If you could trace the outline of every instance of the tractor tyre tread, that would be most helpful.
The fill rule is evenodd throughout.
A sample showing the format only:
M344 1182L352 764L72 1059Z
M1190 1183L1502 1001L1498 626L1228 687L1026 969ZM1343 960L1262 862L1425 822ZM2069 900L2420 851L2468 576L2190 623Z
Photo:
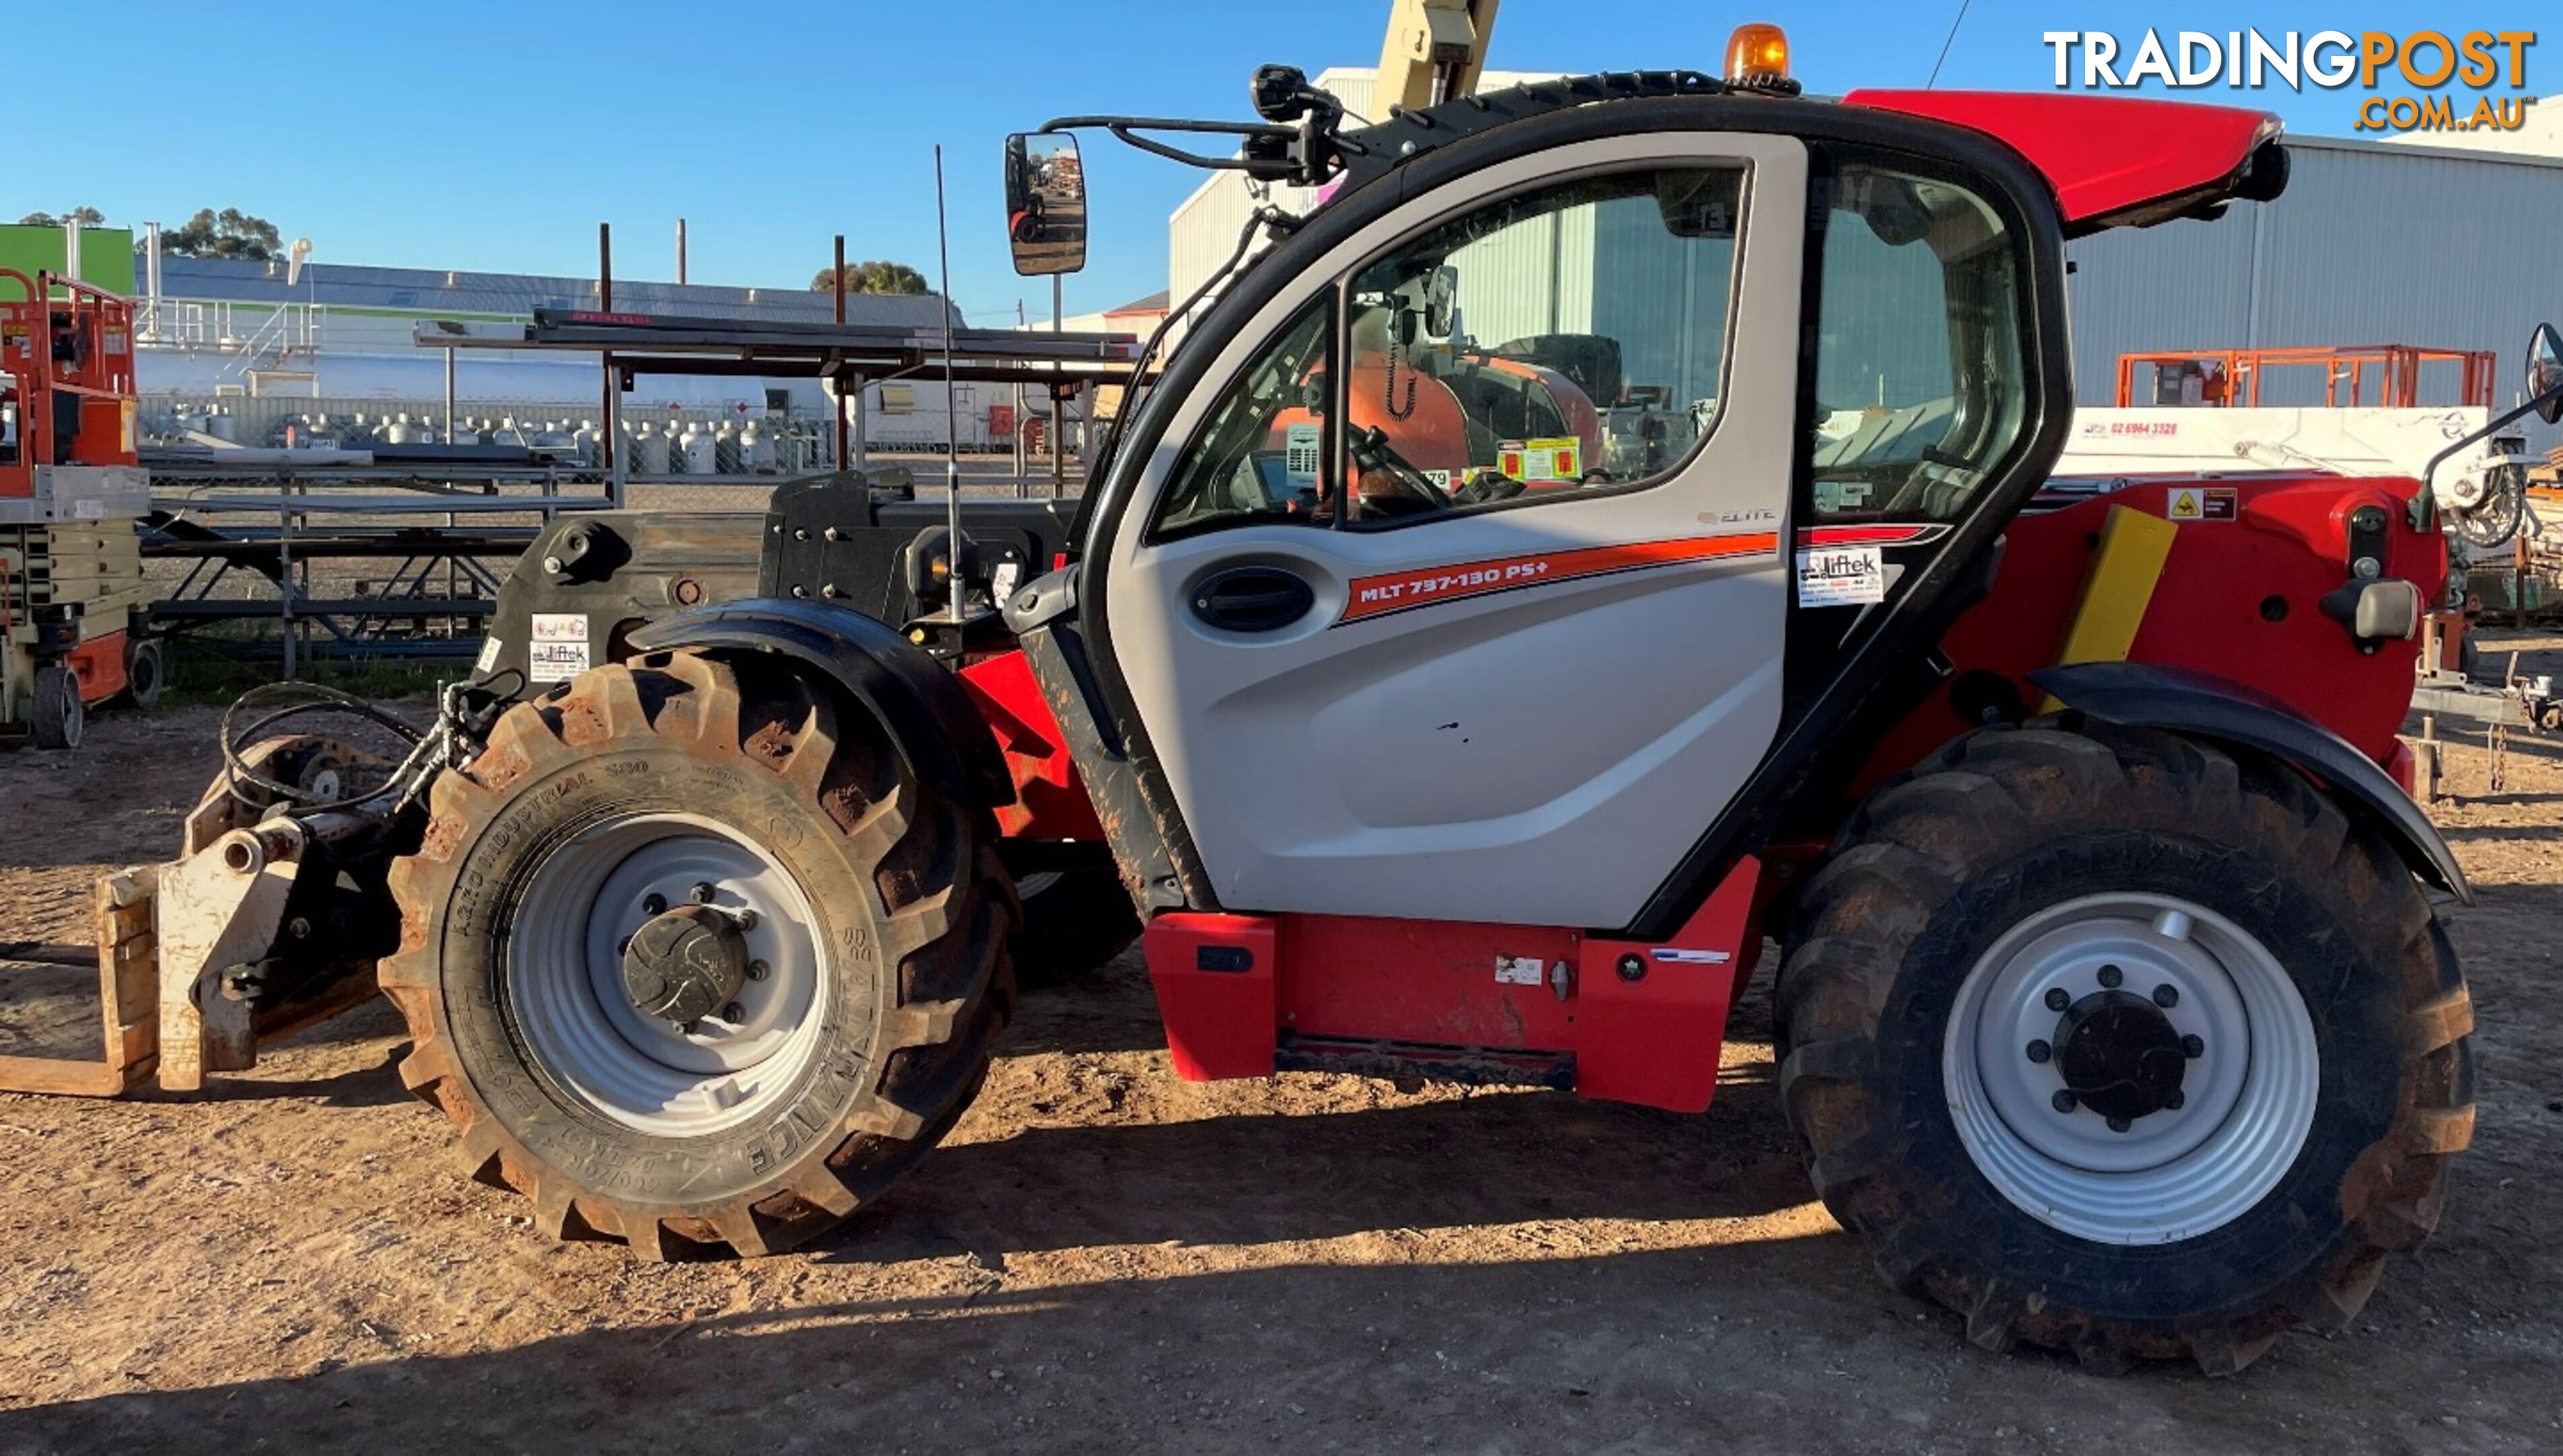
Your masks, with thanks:
M1838 1221L1869 1241L1888 1282L1926 1295L1962 1316L1969 1343L1994 1351L2022 1342L2073 1354L2086 1370L2114 1373L2142 1360L2186 1357L2212 1375L2239 1371L2292 1326L2333 1334L2350 1324L2376 1284L2385 1254L2413 1248L2437 1226L2449 1156L2466 1146L2472 1129L2471 1008L2448 936L2396 854L2288 765L2162 732L2125 728L2071 716L1971 732L1873 795L1854 815L1798 903L1775 999L1779 1097L1824 1200ZM2328 1249L2274 1286L2241 1292L2225 1306L2158 1319L2121 1319L2071 1307L2031 1272L1940 1235L1961 1181L2000 1202L1962 1151L1935 1166L1878 1068L1892 1044L1918 1036L1896 1013L1908 953L1956 885L2005 868L2043 843L2083 829L2144 832L2245 847L2310 893L2363 943L2389 948L2363 962L2379 966L2401 1028L2398 1104L2385 1135L2350 1160ZM1928 1031L1933 1086L1942 1031Z
M982 1085L993 1045L1015 1008L1007 948L1020 909L993 846L993 820L920 787L871 722L784 669L733 666L709 656L663 652L590 672L502 716L472 764L437 780L420 852L395 863L390 884L403 913L400 949L382 965L383 987L405 1017L413 1044L400 1070L407 1087L457 1125L467 1175L528 1197L541 1231L561 1239L618 1239L651 1260L781 1253L824 1233L876 1199L951 1129ZM841 832L853 858L869 864L883 992L863 1087L844 1118L771 1174L705 1199L639 1197L590 1185L533 1146L497 1114L458 1047L434 926L447 912L473 849L503 807L590 753L641 741L764 769Z

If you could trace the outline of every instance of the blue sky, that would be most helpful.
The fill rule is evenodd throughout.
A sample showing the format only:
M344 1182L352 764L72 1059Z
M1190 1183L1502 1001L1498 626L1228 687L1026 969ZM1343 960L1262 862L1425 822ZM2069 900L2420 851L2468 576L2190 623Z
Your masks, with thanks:
M1388 0L1298 0L1284 7L1224 0L700 5L639 0L452 0L430 7L268 0L249 7L131 0L110 9L33 3L11 7L10 45L58 55L108 42L80 73L114 95L21 96L10 111L15 144L0 174L0 220L90 203L118 224L179 221L199 206L239 206L314 241L313 261L593 275L597 221L615 224L619 276L673 278L673 221L690 219L690 275L698 282L804 287L842 230L852 257L893 257L934 273L932 145L945 144L953 228L953 293L976 321L1010 320L1018 298L1045 314L1047 284L1014 277L1003 246L998 158L1002 134L1068 112L1111 111L1244 118L1247 77L1258 63L1374 64ZM1505 0L1490 59L1496 69L1579 71L1686 67L1715 71L1733 24L1767 18L1790 29L1800 77L1816 92L1924 84L1957 2L1749 6ZM2415 3L2079 5L1973 0L1939 80L1943 87L2046 90L2054 67L2045 29L2179 30L2533 29L2542 8L2510 0L2458 15ZM1097 239L1088 271L1067 281L1069 312L1101 309L1164 287L1166 216L1201 174L1094 139L1086 143ZM2347 134L2360 92L2192 93L2279 110L2296 131ZM2563 58L2528 52L2528 91L2563 92Z

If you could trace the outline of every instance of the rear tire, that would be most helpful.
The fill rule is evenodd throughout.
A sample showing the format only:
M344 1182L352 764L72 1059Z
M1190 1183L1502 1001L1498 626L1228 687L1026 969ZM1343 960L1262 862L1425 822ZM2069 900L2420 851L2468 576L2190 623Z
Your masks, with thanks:
M1970 1343L1998 1352L2018 1341L2070 1352L2104 1372L2147 1358L2189 1357L2212 1374L2239 1370L2289 1328L2344 1329L2372 1291L2387 1253L2416 1247L2438 1223L2446 1164L2471 1138L2470 1003L2454 955L2411 874L2389 847L2286 767L2164 734L2053 722L1969 734L1863 806L1804 895L1778 990L1784 1103L1821 1196L1843 1224L1867 1238L1888 1280L1961 1313Z
M921 786L866 719L778 665L660 653L589 673L502 718L473 765L438 779L421 851L395 865L390 884L403 910L402 947L381 972L414 1037L403 1079L457 1124L472 1175L531 1197L538 1226L555 1237L619 1237L647 1256L780 1252L827 1230L879 1195L951 1128L978 1089L1014 995L1005 949L1018 913L986 817ZM637 953L655 943L669 949L664 1000L630 990ZM680 982L701 973L700 997Z
M30 728L38 747L57 751L77 748L85 733L86 710L77 676L59 662L38 667L34 677Z
M123 653L126 682L125 697L134 708L147 711L155 706L162 694L164 683L162 646L156 639L129 636Z

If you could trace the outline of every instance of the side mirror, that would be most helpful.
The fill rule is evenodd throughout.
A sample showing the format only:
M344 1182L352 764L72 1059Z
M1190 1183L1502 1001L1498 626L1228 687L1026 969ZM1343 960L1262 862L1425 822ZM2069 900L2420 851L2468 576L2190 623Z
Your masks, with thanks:
M1014 133L1006 142L1006 193L1009 233L1015 269L1023 277L1076 273L1084 267L1086 246L1085 191L1078 142L1073 135L1046 133Z
M2528 399L2538 417L2549 425L2563 422L2563 338L2559 338L2554 324L2541 322L2532 335L2528 349L2525 385Z

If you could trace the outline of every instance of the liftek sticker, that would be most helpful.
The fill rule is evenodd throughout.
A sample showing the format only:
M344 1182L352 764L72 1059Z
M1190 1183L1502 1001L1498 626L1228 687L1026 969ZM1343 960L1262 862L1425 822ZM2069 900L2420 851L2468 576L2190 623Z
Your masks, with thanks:
M1881 549L1873 546L1849 546L1800 550L1797 554L1798 599L1802 606L1861 605L1881 602L1886 589Z
M1494 980L1498 983L1537 986L1544 982L1544 962L1540 956L1511 956L1499 954L1495 956Z
M1312 488L1319 473L1322 454L1322 427L1312 422L1287 425L1284 435L1284 475L1294 489Z
M992 596L1001 603L1011 596L1021 577L1021 564L1014 561L1006 561L998 564L992 573L991 582Z
M73 508L73 516L76 520L87 521L95 521L104 520L104 502L97 498L84 498L75 501Z
M486 675L494 670L503 649L501 640L493 636L487 638L476 662L476 673Z
M587 616L582 613L537 613L532 616L527 677L534 683L564 682L590 669L591 663Z

